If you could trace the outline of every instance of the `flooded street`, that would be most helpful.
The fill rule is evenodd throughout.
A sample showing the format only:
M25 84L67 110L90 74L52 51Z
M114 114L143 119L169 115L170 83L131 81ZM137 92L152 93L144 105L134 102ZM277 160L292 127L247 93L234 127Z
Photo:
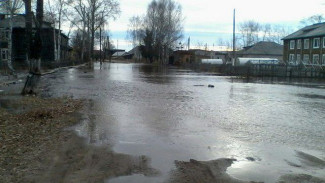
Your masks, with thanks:
M252 181L275 182L283 175L292 174L306 174L325 179L325 83L319 84L293 83L289 84L281 83L270 84L262 83L245 83L241 80L204 73L195 73L189 70L178 69L173 67L163 68L139 64L106 64L102 66L96 63L93 70L78 69L74 68L43 77L41 83L44 96L58 97L63 96L72 96L76 98L89 99L90 105L85 109L82 122L73 128L78 135L85 138L89 144L104 147L110 147L113 151L134 156L145 156L149 158L151 167L160 172L158 176L145 176L141 174L135 174L106 180L107 183L134 182L166 182L170 177L170 173L176 169L175 161L188 161L192 159L200 161L209 161L224 158L233 158L237 160L226 170L230 176L243 181ZM214 84L215 88L208 88L209 84Z

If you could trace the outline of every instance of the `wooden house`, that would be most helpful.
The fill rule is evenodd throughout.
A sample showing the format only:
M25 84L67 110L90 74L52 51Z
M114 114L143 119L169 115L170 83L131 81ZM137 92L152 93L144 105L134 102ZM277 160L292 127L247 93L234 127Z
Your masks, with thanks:
M42 28L42 54L41 52L42 61L53 61L66 60L68 57L68 53L70 49L68 45L69 40L67 36L62 33L57 29L55 29L49 22L44 22ZM13 17L12 48L12 60L14 64L22 63L26 60L26 56L25 33L25 15L17 15ZM0 49L1 57L2 61L6 61L8 58L8 37L10 28L9 23L9 19L2 15L0 18ZM58 56L58 39L61 35L61 49L60 56ZM35 18L33 20L33 33L36 33Z
M296 65L300 64L316 66L325 66L325 23L320 23L308 26L307 26L283 38L284 44L284 58L283 56L284 61L290 64L294 64Z

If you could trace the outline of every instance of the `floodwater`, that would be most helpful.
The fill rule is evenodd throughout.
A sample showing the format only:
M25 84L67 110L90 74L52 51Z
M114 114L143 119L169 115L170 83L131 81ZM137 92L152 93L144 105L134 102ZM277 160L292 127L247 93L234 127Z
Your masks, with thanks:
M86 138L90 144L111 147L115 152L137 156L142 155L151 158L151 166L161 173L157 176L148 177L139 174L109 179L107 183L132 182L163 182L167 180L171 171L175 169L174 160L188 161L194 159L201 161L207 161L222 158L234 158L238 160L228 169L227 173L240 180L253 181L276 182L281 175L290 174L307 174L325 179L325 83L293 82L266 82L261 81L248 83L227 77L216 76L208 73L195 73L189 70L179 69L172 67L163 68L139 64L106 64L102 65L96 64L93 70L77 69L64 70L52 75L45 76L42 80L42 84L45 89L44 94L54 96L72 96L76 98L92 99L83 117L83 121L75 127L75 131L81 136ZM214 84L215 88L208 88L209 84Z

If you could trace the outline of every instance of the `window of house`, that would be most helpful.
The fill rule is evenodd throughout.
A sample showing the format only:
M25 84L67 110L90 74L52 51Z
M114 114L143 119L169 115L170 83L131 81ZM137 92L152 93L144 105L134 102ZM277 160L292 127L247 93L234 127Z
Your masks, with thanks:
M0 30L0 40L3 40L1 41L6 40L8 39L8 35L6 30Z
M296 64L300 64L301 60L301 55L299 54L297 55Z
M309 49L309 39L305 39L304 42L304 49Z
M7 60L8 58L8 50L6 49L1 49L1 59L3 60Z
M309 62L309 55L308 54L304 54L303 59L303 63L308 64Z
M301 40L297 40L297 49L301 49Z
M319 55L318 54L314 54L313 57L312 64L319 64Z
M325 54L322 55L322 60L321 64L324 65L325 65Z
M313 48L319 48L320 46L320 38L314 38L313 41Z
M289 62L294 62L295 58L295 55L293 54L289 54Z
M291 40L290 43L290 48L291 50L295 48L295 40Z

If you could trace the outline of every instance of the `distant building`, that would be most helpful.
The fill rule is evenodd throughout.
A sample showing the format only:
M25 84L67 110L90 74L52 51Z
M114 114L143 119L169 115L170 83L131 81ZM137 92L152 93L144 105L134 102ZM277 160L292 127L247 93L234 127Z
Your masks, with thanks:
M69 40L67 36L63 34L57 29L51 26L51 24L47 22L43 22L42 31L42 47L43 47L41 55L43 61L49 61L64 60L68 58L68 52L72 50L68 45ZM25 15L17 15L13 17L12 49L12 61L16 62L22 62L26 60L25 36ZM9 25L9 19L2 15L0 18L0 47L1 59L5 62L8 58L8 38L10 26ZM57 58L58 39L61 35L61 47L60 58ZM36 31L35 21L34 23L35 17L32 22L33 26L33 33L37 32Z
M284 45L284 61L289 63L298 64L302 63L306 65L325 65L325 23L320 23L308 26L307 26L291 34L284 38L283 37Z
M135 47L129 51L124 53L125 54L120 55L125 59L131 59L137 61L141 61L143 60L143 56L141 52L141 46L137 46Z
M274 42L266 42L262 41L250 46L245 47L241 50L237 51L236 55L237 57L246 58L270 58L277 59L281 61L283 60L283 45L278 44Z
M195 61L195 55L193 51L185 50L176 50L178 51L174 51L172 56L171 56L169 60L169 64L177 65L186 64L194 63Z
M184 64L201 63L202 59L222 59L225 64L229 59L230 61L230 52L211 51L205 50L195 49L191 49L189 50L180 50L174 51L174 53L171 59L170 63L175 64Z

